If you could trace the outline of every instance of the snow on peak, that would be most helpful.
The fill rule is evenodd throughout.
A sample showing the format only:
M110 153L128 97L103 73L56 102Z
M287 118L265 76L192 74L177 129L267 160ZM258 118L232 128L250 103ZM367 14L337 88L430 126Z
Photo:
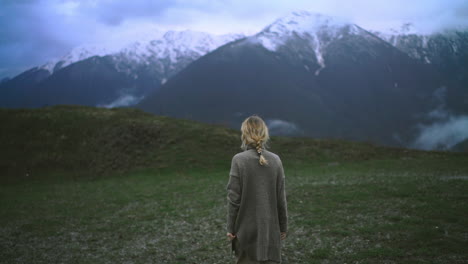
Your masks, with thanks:
M181 59L189 58L196 59L227 43L243 37L243 35L234 34L222 35L212 35L208 33L188 30L183 31L168 31L160 38L149 41L135 42L122 49L119 53L121 55L127 59L140 63L147 63L158 60L165 59L169 59L172 64L176 63Z
M87 44L76 47L67 54L59 58L50 61L40 67L52 73L55 68L62 68L81 60L96 56L116 55L125 56L129 59L141 63L148 63L148 60L167 58L172 62L176 62L178 58L185 56L192 56L200 57L222 45L240 38L244 36L238 34L216 35L212 35L207 33L188 30L182 31L172 31L160 32L151 36L143 36L137 40L119 41L112 41L104 43Z
M431 62L425 51L428 47L428 42L432 35L425 33L419 29L412 23L407 22L400 25L398 29L393 28L389 28L381 31L372 31L372 33L393 46L398 49L408 54L410 57L422 60L426 63L431 63Z
M402 35L415 34L419 34L418 30L415 28L414 24L410 23L405 23L401 25L400 29L394 29L392 28L389 30L392 34L397 35Z
M192 50L197 51L201 53L206 53L213 50L222 45L226 43L237 39L243 37L243 35L236 34L218 35L212 35L204 32L200 32L189 30L183 31L169 31L164 34L163 39L169 44L175 44L172 46L176 47L176 45L179 49Z
M401 24L400 24L395 27L391 27L385 28L378 30L372 30L372 32L375 32L381 35L392 36L418 35L421 36L428 36L434 33L436 32L434 32L423 28L419 25L412 22L405 22Z
M306 11L296 11L287 16L280 18L270 25L265 28L264 31L271 32L275 32L279 33L286 34L293 32L299 33L304 33L314 31L325 28L330 29L340 28L347 25L352 23L348 21L338 17L334 17L317 13L313 13Z
M273 52L277 51L279 47L286 45L287 41L292 38L297 37L308 41L315 54L318 63L320 68L314 72L317 76L322 69L326 67L323 53L330 42L336 39L342 38L346 34L362 34L369 36L368 34L364 34L366 31L344 19L306 11L296 11L287 16L281 18L265 28L260 32L248 40L260 44L267 49Z
M47 70L52 73L55 67L63 68L75 62L86 59L90 57L97 56L104 56L112 53L118 50L115 46L103 44L85 44L87 45L82 45L74 48L67 54L59 58L51 60L42 66L41 68Z
M408 22L404 22L406 23L401 24L399 28L389 28L384 30L376 31L372 31L372 33L389 43L395 47L399 46L401 41L409 36L417 37L419 43L422 48L427 48L427 43L429 39L431 34L430 34L419 29L412 23Z
M358 33L360 28L344 19L306 11L295 11L289 15L281 18L265 28L259 33L256 36L257 40L266 48L272 51L274 51L295 33L296 34L301 37L309 38L314 42L319 42L319 35L323 35L325 34L329 37L339 37L343 30L343 28L348 28L349 33Z

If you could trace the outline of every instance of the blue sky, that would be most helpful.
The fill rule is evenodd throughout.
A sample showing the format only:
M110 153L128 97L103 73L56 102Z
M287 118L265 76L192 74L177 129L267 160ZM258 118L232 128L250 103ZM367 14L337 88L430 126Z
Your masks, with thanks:
M398 27L405 22L412 22L420 30L424 32L438 31L445 28L468 27L468 0L396 0L392 1L370 0L286 0L281 1L265 0L135 0L101 0L1 0L0 5L0 78L11 77L34 66L43 64L51 58L61 56L74 47L81 44L133 38L142 34L149 34L153 30L178 30L189 29L219 34L232 32L250 34L257 32L277 18L296 10L304 10L345 17L365 28L378 30Z

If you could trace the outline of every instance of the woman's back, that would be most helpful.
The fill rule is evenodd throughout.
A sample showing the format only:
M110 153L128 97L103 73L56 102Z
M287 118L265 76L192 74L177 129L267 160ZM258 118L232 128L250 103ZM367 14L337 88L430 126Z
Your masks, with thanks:
M231 209L228 215L228 230L236 234L237 240L233 249L238 253L243 252L251 258L255 260L262 261L271 260L281 262L280 251L280 232L286 232L287 228L287 212L286 199L284 185L284 173L281 161L278 155L263 149L262 154L268 162L264 165L259 165L259 157L255 148L248 146L246 150L235 155L232 160L230 175L230 180L227 187L229 204Z

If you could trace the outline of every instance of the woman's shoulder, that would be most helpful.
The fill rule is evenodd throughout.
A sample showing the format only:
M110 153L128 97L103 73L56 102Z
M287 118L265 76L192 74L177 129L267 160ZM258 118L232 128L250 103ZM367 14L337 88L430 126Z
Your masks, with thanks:
M267 160L272 160L270 159L276 160L274 161L281 164L281 159L279 155L275 153L265 149L263 150L263 154Z
M232 157L233 162L241 162L249 160L253 158L257 158L258 156L255 150L246 150L236 154ZM279 155L266 149L265 148L262 152L264 156L267 160L274 160L276 164L277 163L281 163L281 159L280 159Z
M233 162L237 162L242 160L245 159L246 155L248 154L247 151L243 151L241 152L240 152L234 155L232 159Z

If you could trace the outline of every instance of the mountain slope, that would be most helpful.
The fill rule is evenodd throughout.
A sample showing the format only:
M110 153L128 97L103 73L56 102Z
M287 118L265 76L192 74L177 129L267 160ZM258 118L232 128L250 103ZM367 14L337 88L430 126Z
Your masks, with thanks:
M450 151L463 152L468 152L468 139L467 139L465 140L464 140L458 143L450 149L452 150Z
M420 115L432 107L431 93L439 85L438 74L432 66L420 63L376 36L353 24L340 21L334 18L306 12L299 12L278 20L254 36L230 43L203 57L190 65L169 81L159 90L142 101L138 107L150 112L214 123L225 123L235 127L248 115L256 113L270 120L281 120L298 127L296 134L318 137L331 137L358 140L365 140L398 146L411 135L410 127Z

